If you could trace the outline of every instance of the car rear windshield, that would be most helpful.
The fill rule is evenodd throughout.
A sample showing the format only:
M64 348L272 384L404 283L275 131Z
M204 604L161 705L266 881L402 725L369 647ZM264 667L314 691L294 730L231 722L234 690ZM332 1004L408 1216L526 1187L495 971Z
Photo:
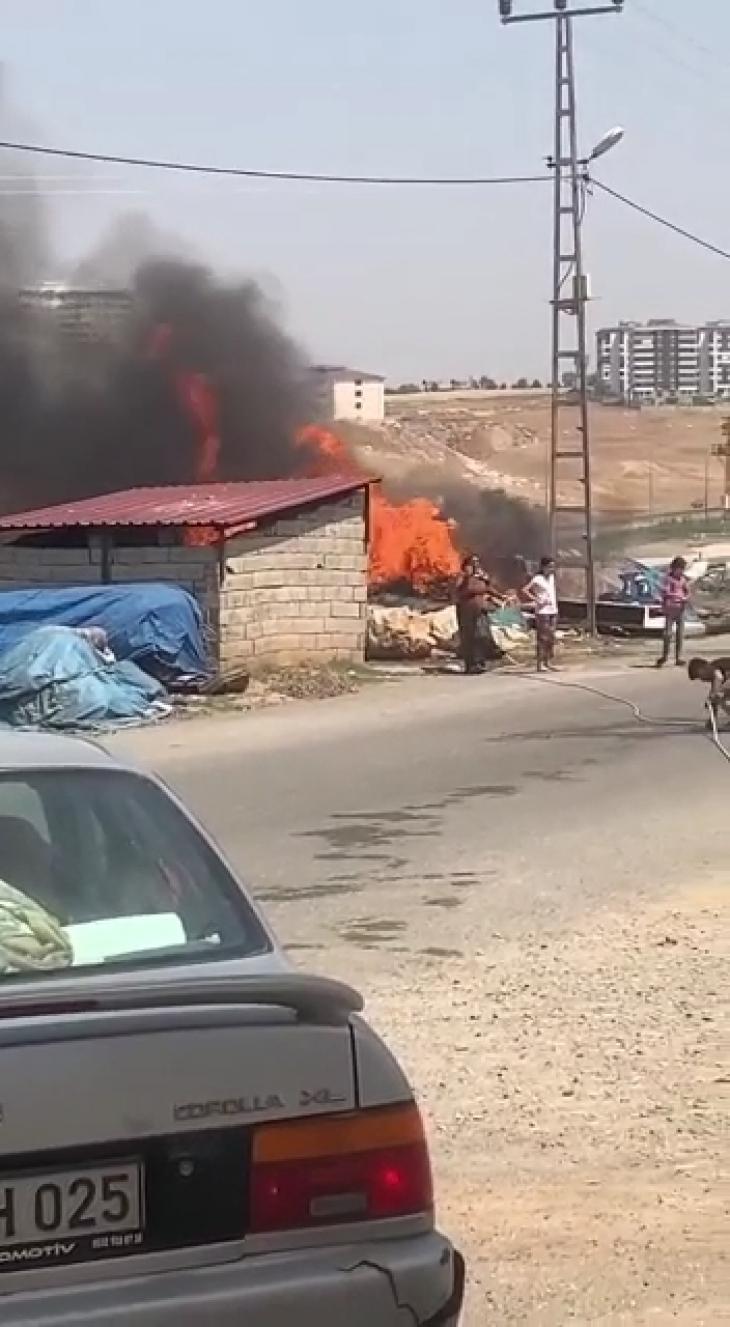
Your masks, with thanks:
M136 966L158 962L183 962L252 955L271 948L264 929L226 865L164 789L143 775L117 770L52 769L0 775L0 979L115 964Z

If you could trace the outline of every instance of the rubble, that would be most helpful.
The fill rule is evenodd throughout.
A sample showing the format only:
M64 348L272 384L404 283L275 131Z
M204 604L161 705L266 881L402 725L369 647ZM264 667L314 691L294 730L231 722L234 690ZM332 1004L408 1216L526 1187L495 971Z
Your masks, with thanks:
M390 607L372 603L368 608L367 657L374 661L424 661L436 654L456 654L458 650L458 633L456 611L453 606L432 609L403 605ZM504 624L492 618L492 634L499 650L509 651L530 643L530 633L526 625Z

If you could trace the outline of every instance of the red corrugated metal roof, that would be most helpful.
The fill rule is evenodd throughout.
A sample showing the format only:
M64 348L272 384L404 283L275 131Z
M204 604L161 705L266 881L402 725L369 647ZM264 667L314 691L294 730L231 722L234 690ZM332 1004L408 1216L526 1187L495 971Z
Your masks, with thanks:
M327 477L141 488L103 495L79 501L0 517L0 530L22 530L76 527L135 526L213 526L225 529L237 527L311 504L346 495L365 487L368 481L350 476L332 475Z

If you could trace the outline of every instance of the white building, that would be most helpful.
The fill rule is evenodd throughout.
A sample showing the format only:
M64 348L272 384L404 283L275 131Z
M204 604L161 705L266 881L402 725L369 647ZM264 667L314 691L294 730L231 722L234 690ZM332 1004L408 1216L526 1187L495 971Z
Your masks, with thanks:
M385 417L385 380L383 376L339 366L320 366L312 367L311 374L317 417L325 421L347 420L363 422L381 422Z
M131 322L135 306L135 297L129 289L82 288L56 283L46 283L37 287L25 288L18 293L21 306L31 311L39 326L51 327L56 335L75 340L117 340L124 336Z
M681 325L672 320L663 319L640 323L621 323L614 327L599 330L596 337L598 377L604 392L625 401L656 402L669 399L714 398L730 398L730 322L714 322L699 326Z

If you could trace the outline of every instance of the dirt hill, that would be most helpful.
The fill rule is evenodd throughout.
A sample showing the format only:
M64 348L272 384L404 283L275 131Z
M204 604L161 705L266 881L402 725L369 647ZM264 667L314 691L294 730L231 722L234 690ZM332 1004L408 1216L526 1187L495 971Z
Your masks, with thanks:
M450 477L470 480L481 487L498 488L539 505L544 501L550 431L550 393L466 392L389 397L384 425L344 429L364 465L393 482L416 480L419 469L428 474L431 489L436 473L447 483ZM721 440L722 411L710 408L650 408L635 410L596 405L591 407L591 434L595 504L598 511L642 514L686 509L704 504L706 472L710 506L719 506L723 487L723 467L711 453L712 445ZM578 412L563 412L565 437L575 446L577 437L569 425ZM577 485L570 500L580 498Z

